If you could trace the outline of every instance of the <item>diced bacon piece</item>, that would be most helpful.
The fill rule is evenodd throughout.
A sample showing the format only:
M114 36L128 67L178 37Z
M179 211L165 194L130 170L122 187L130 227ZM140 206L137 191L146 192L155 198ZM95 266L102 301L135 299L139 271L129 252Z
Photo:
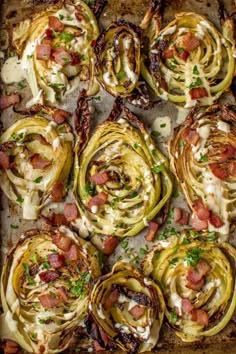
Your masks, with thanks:
M65 252L69 251L72 241L72 240L63 233L60 231L58 231L57 234L53 235L52 239L52 243L56 245L59 249Z
M232 161L234 162L232 162L228 165L228 169L231 176L236 177L236 162Z
M119 292L118 289L114 289L110 294L106 300L105 301L103 305L104 309L106 310L111 307L112 307L114 303L118 300L119 296Z
M54 297L49 294L44 294L39 296L39 300L42 306L46 309L48 309L56 307L60 304L60 301Z
M45 30L45 34L48 38L52 39L53 37L53 33L52 29L48 28Z
M84 18L85 17L81 14L77 12L75 12L75 15L78 21L81 22Z
M198 99L203 97L207 97L208 95L207 90L203 87L194 87L196 88L192 88L189 92L190 96L192 100Z
M109 177L107 172L101 172L103 173L98 173L89 177L90 182L94 183L96 185L102 185L107 184L105 183L109 181Z
M0 166L1 166L5 169L9 169L11 164L10 163L10 158L8 154L2 151L0 151Z
M186 225L188 224L189 214L185 211L180 208L174 208L174 220L177 224Z
M71 58L70 53L69 53L63 48L57 48L57 49L53 51L52 56L57 63L63 66L67 64L71 63Z
M46 283L48 283L52 281L53 281L59 277L59 273L56 271L52 270L49 270L39 273L39 276L42 281Z
M40 154L36 153L37 154L32 155L30 159L30 162L34 170L35 169L43 169L51 165L51 162L41 157Z
M15 104L20 102L20 96L17 94L12 94L8 95L0 96L0 110L3 110L13 105L15 105Z
M160 86L163 90L168 91L168 85L164 78L160 77L159 79L160 83Z
M193 284L197 284L202 278L203 277L201 273L199 273L198 269L193 267L192 267L188 269L188 273L187 274L186 279Z
M76 204L72 203L67 203L64 207L64 215L66 219L70 222L70 221L74 221L78 216L78 210Z
M40 143L43 145L48 145L49 144L45 138L41 135L40 134L39 139Z
M19 348L18 344L15 342L11 340L7 339L3 346L4 352L4 354L18 354L18 353L20 354L20 352L18 352Z
M208 220L200 220L195 213L193 213L190 219L190 222L193 228L198 231L204 230L208 228Z
M170 49L166 49L163 53L163 58L168 59L170 59L174 57L177 53L175 48L168 48Z
M194 307L191 302L187 299L182 299L182 309L183 313L190 313L194 308Z
M64 215L57 213L52 213L51 218L51 223L54 225L68 225L68 222Z
M94 47L95 47L96 43L96 40L94 38L91 42L91 46Z
M195 291L199 291L203 286L205 282L204 278L203 277L200 281L199 279L199 282L193 283L189 281L187 282L186 287Z
M206 311L199 309L193 309L191 313L192 317L191 315L191 320L196 322L200 324L200 325L207 326L209 322L209 317Z
M45 37L45 39L44 37L41 43L41 44L50 45L52 48L52 39L51 39L47 37Z
M65 262L65 258L64 255L52 253L48 256L48 260L52 268L59 268L63 266L64 266Z
M228 171L225 167L220 165L221 164L215 163L211 163L213 164L209 164L209 169L210 167L211 171L214 175L216 177L222 180L225 180L228 176L229 175Z
M106 349L101 347L99 343L97 342L99 341L94 341L94 348L96 352L105 351Z
M71 63L69 63L73 66L79 64L81 61L80 55L77 53L70 53L71 59Z
M61 300L66 301L67 299L68 298L67 293L64 287L60 287L56 292L56 296L61 299Z
M196 130L194 129L188 128L184 130L182 134L182 138L188 143L195 146L198 142L200 138L200 136Z
M228 159L235 157L236 153L236 148L229 144L226 145L220 148L221 154L221 156L220 161L222 162L227 160Z
M49 16L49 25L50 29L52 29L57 32L62 32L64 29L64 25L57 17L53 16Z
M209 221L214 227L219 228L223 226L224 224L224 223L221 218L213 213L211 213L209 220Z
M186 61L190 54L188 51L185 50L179 54L180 58L185 61Z
M100 193L90 199L87 206L90 211L91 211L92 206L97 206L97 207L101 206L105 204L108 198L108 195L104 192L100 192Z
M148 232L146 236L145 235L145 239L149 242L151 242L155 239L157 231L158 231L160 225L155 221L150 221L152 222L149 222Z
M60 181L57 181L53 184L51 194L53 202L61 202L64 194L64 183Z
M200 220L205 221L203 220L208 220L210 215L210 212L204 205L201 198L200 198L196 200L195 201L192 207L194 211L194 212Z
M38 44L36 48L36 58L39 60L45 60L45 61L49 59L51 54L51 46L48 44Z
M188 34L182 36L181 38L182 42L182 46L186 51L191 52L195 49L200 45L200 40L196 37L190 32L186 33Z
M79 253L78 246L74 244L73 243L70 247L69 251L65 254L66 259L67 259L71 261L75 261L79 259Z
M145 308L144 306L136 305L133 307L128 311L131 315L133 317L137 320L141 318L144 314L146 309Z
M108 238L104 241L103 245L102 250L105 255L109 255L112 254L115 249L119 243L119 240L116 238L112 236L108 236Z
M61 124L65 122L67 118L68 119L70 117L71 113L67 111L61 109L57 109L53 114L52 118L57 124Z

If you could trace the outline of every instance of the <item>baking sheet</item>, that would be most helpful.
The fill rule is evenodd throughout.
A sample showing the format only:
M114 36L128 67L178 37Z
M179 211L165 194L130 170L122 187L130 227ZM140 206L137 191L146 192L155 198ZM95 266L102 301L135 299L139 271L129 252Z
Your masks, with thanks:
M234 316L228 326L218 335L193 344L181 342L167 326L163 325L159 342L157 346L158 352L165 353L191 353L195 352L202 353L236 353L236 316ZM26 18L35 11L38 11L47 7L46 1L28 0L19 1L13 0L4 0L1 4L1 15L0 40L1 50L0 55L1 65L10 53L12 49L9 49L10 39L9 33L15 24ZM5 253L17 239L23 231L33 228L42 226L42 221L24 221L21 217L21 211L16 205L10 204L2 194L1 199L0 227L1 245L1 259L3 263ZM123 18L136 24L140 23L151 1L133 0L129 1L123 0L109 0L99 20L101 28L105 28L113 20ZM212 0L174 0L169 0L165 1L163 26L173 19L174 12L191 11L207 16L219 29L219 22L216 11L216 1ZM144 120L150 131L156 130L160 117L171 117L171 129L183 120L188 111L182 108L177 108L172 104L164 101L149 111L144 111L129 105L127 106L139 117ZM125 251L120 245L108 259L105 265L105 270L109 270L113 263L120 257L128 260L139 266L142 261L142 256L139 251L146 243L150 250L150 244L144 240L145 229L139 236L127 239L129 249L135 248L135 251ZM94 109L94 118L92 130L100 122L106 118L111 110L114 98L102 90L97 95L101 100L92 99L90 104ZM4 130L22 117L17 114L13 114L12 107L2 113L1 120ZM75 91L61 107L73 113L76 107L76 102L79 91ZM189 211L181 195L177 198L172 198L172 207L177 206ZM58 204L49 206L41 212L45 214L53 211L62 212L64 204L62 202L59 208ZM156 144L166 153L166 142L169 136L161 136L156 139ZM27 87L19 92L23 98L21 103L22 109L31 96ZM231 94L226 93L220 98L220 103L230 103L235 104L235 99ZM236 11L236 0L225 0L224 5L229 12ZM14 85L5 86L1 82L1 89L6 93L18 91L18 87ZM102 239L93 238L92 242L101 247ZM65 202L74 199L70 191ZM236 236L231 235L230 242L235 242ZM73 118L70 123L73 127ZM138 255L139 261L135 262ZM12 228L13 224L18 228Z

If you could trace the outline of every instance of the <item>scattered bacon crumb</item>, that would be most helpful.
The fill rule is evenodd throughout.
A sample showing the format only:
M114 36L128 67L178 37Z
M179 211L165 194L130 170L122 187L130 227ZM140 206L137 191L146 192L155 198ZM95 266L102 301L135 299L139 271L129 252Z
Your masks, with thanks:
M204 205L201 198L195 200L193 205L192 207L194 211L194 212L201 221L208 220L210 215L210 212Z
M155 239L157 231L158 231L160 225L155 221L150 221L149 223L148 232L146 236L145 235L145 239L149 242L151 242Z
M72 203L67 203L64 207L64 215L66 219L70 222L70 221L74 221L78 216L78 210L76 204Z
M193 213L190 219L190 222L193 228L198 231L204 230L208 228L208 220L200 220L195 213Z
M51 194L53 202L61 202L64 195L64 183L60 181L57 181L53 184Z
M20 96L17 94L12 94L8 95L0 96L0 110L3 110L13 105L15 105L15 104L20 102Z
M17 343L11 340L7 339L3 345L0 346L3 348L4 352L4 354L21 354L21 352Z
M53 114L52 118L57 124L61 124L65 122L70 116L71 115L70 112L60 109L57 109Z
M101 172L103 173L98 173L93 175L89 177L90 182L94 183L96 185L103 185L107 182L109 181L109 177L107 172Z
M59 277L59 273L56 271L52 270L49 270L39 273L39 276L42 281L46 283L48 283L52 281L53 281Z
M187 282L186 287L195 291L199 291L203 286L205 282L204 278L203 278L198 281L200 282L193 283L190 281Z
M104 309L106 310L111 307L112 307L113 304L117 301L119 297L119 293L118 289L114 289L109 295L107 299L105 301L103 305Z
M131 308L128 312L137 320L141 318L144 315L145 311L146 310L144 306L136 305L135 306Z
M64 255L53 253L48 256L48 260L52 268L57 269L55 268L59 268L63 266L65 262L65 258Z
M194 87L196 88L192 88L189 92L190 96L192 100L198 99L203 97L207 97L208 95L207 90L203 87Z
M38 44L36 48L36 58L39 60L45 60L45 61L49 59L51 54L51 46L49 44L43 43L45 44Z
M78 246L74 244L73 243L70 247L69 251L65 254L65 258L72 261L75 261L79 259L79 253Z
M183 313L190 313L194 308L194 307L191 302L187 299L182 299L182 309Z
M0 151L0 166L1 166L5 169L10 169L11 167L10 160L10 156L6 153L2 151Z
M200 40L196 37L190 32L186 33L188 34L182 36L181 38L182 42L182 46L186 51L191 52L195 49L200 45Z
M64 25L57 17L53 16L49 16L49 25L50 29L52 29L57 32L62 32L64 29Z
M119 244L119 240L116 238L112 236L108 236L108 238L104 241L103 245L102 250L105 255L109 255L112 254L115 249L118 245Z
M174 220L177 224L186 225L188 224L189 217L189 213L185 211L180 208L174 208Z
M216 163L211 163L213 164L209 164L209 169L210 167L211 171L214 175L216 177L222 180L224 180L228 177L229 173L226 167L222 166L221 165Z
M36 153L37 154L32 155L30 159L30 162L34 170L35 169L43 169L51 165L51 162L41 157L40 154Z
M49 294L44 294L39 296L39 300L41 304L44 308L49 309L55 307L57 307L60 303L60 301L54 297Z
M184 50L183 52L179 54L180 58L185 61L186 61L190 54L188 51Z
M195 146L198 142L200 138L200 137L199 133L194 129L188 128L184 130L182 134L182 138L188 143Z
M191 320L194 321L195 321L201 325L206 326L208 325L209 321L209 317L206 311L199 309L193 309L191 313L192 317L191 315Z
M100 193L90 199L87 206L90 211L91 211L92 206L99 206L97 207L104 205L106 202L108 198L108 195L104 192L100 192Z
M54 244L60 249L65 252L69 251L72 241L72 240L63 233L60 231L59 231L54 235L53 235L52 239L52 243Z
M224 224L224 223L219 216L218 216L211 212L211 214L209 220L209 221L214 227L219 228L223 226Z
M235 157L236 152L236 148L229 144L226 145L220 148L221 154L220 162L221 160L221 162L225 161L229 158L231 158Z

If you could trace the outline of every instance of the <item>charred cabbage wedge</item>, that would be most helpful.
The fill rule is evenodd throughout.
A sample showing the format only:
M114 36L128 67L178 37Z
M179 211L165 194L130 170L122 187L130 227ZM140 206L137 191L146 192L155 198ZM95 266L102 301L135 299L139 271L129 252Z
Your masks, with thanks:
M131 353L140 353L150 351L157 343L162 322L165 308L162 292L159 287L149 279L143 277L141 273L127 263L119 262L114 265L112 272L100 278L95 285L90 296L89 312L95 322L115 344L119 346L123 351Z
M200 114L198 111L192 111L184 122L175 131L169 142L169 153L172 168L182 188L189 205L200 220L205 221L209 231L216 231L220 234L228 236L232 222L236 215L236 197L235 193L236 179L236 106L213 105Z
M95 66L96 76L101 85L110 93L114 96L128 96L133 90L136 87L140 73L140 51L141 29L133 24L120 19L119 21L111 24L99 37L94 48L96 56L96 62Z
M70 2L60 1L55 5L47 7L47 10L33 16L32 19L25 20L15 27L13 31L13 44L17 52L21 59L21 66L32 92L33 98L28 104L29 106L35 103L42 103L47 102L54 103L62 100L73 90L88 83L87 91L88 95L93 95L97 91L98 87L94 80L94 57L93 46L98 36L99 32L96 19L88 6L82 0L76 0L74 3Z
M22 209L24 219L37 219L41 209L50 196L52 189L54 183L58 181L63 182L65 186L72 164L72 152L73 136L70 127L66 124L58 125L54 122L36 114L33 117L25 118L18 121L8 128L0 137L0 153L6 155L10 160L10 165L5 168L0 169L0 180L1 188L8 198L14 203L18 204ZM51 116L55 110L44 106L43 111Z
M190 12L184 12L175 15L175 19L164 28L160 30L161 15L160 17L160 5L152 5L141 24L149 41L143 56L141 64L141 73L154 92L164 100L168 100L174 103L183 105L187 108L195 106L196 104L205 105L212 105L230 85L234 76L235 68L235 59L233 55L235 48L235 43L233 35L233 21L227 16L222 19L222 34L217 30L213 24L204 17L198 14ZM152 3L159 3L157 0Z
M171 326L177 335L182 341L189 342L197 341L203 338L215 335L221 331L227 324L230 320L236 308L236 284L235 279L236 251L230 244L226 243L205 242L197 239L190 239L189 234L183 232L170 247L163 249L159 246L154 247L153 249L146 257L143 264L143 269L145 276L151 276L153 280L161 283L163 287L166 306L166 310L165 314ZM207 233L199 235L202 239L210 238L210 234Z
M97 127L89 141L89 129L91 116L86 98L80 97L76 114L76 129L79 136L78 142L75 148L75 165L74 192L81 215L88 220L92 231L98 234L113 235L121 237L137 235L161 210L169 201L172 191L172 182L167 159L155 146L144 125L140 120L117 100L109 117Z
M7 338L16 341L22 348L31 353L57 353L66 350L75 329L79 327L87 314L88 304L88 292L92 280L100 276L100 270L98 260L98 252L90 243L85 241L65 227L61 227L57 231L49 233L44 231L26 232L8 254L3 270L1 280L1 298L4 312L1 316L1 338ZM59 242L60 237L68 242ZM65 251L67 245L68 252L61 251L62 246Z

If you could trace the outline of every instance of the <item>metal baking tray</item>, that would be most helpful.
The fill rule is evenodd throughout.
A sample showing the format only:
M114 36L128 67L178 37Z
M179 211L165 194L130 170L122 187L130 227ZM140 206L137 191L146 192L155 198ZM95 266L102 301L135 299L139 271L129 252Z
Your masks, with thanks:
M235 315L225 329L217 335L200 342L196 342L191 344L180 341L168 327L164 324L161 331L160 339L157 346L157 351L161 353L190 354L195 352L200 353L215 354L228 353L232 354L236 353L236 317ZM46 0L1 0L0 9L0 59L1 65L11 52L11 32L14 25L34 13L46 8L54 1ZM26 221L21 219L21 211L7 200L4 195L1 195L0 228L1 263L3 263L6 252L19 237L23 231L37 227L42 227L42 220L34 221ZM170 132L166 131L156 139L156 143L166 153L166 143L174 127L182 122L188 113L187 109L179 108L170 103L163 101L152 109L145 111L128 105L131 110L145 122L150 131L159 129L162 122L170 122ZM139 25L150 3L148 0L109 0L99 19L100 29L106 28L111 22L121 18ZM217 4L215 0L165 0L164 7L163 26L173 19L175 13L186 11L192 11L204 15L219 28L220 24L217 15ZM96 113L93 128L107 117L111 110L114 98L102 90L98 94L101 100L92 100L91 104L94 108ZM12 108L8 108L2 113L0 122L4 130L22 117L14 113ZM142 258L138 250L145 245L144 232L139 235L128 239L129 247L135 249L141 264ZM76 107L78 91L75 91L61 107L73 113ZM124 250L118 246L113 255L109 257L105 265L106 272L121 254L124 258ZM172 198L172 207L177 206L189 210L181 195L177 198ZM230 14L236 10L236 0L224 0L224 5ZM235 97L229 93L225 93L220 99L220 103L230 103L235 104ZM19 90L14 84L6 86L1 82L1 90L7 94ZM20 91L23 98L21 103L22 107L31 95L27 87ZM100 247L102 241L95 238L91 241ZM234 234L229 241L235 243L236 238ZM69 193L66 202L74 197ZM73 127L73 119L69 122ZM13 224L18 228L11 228ZM49 207L53 211L53 205Z

